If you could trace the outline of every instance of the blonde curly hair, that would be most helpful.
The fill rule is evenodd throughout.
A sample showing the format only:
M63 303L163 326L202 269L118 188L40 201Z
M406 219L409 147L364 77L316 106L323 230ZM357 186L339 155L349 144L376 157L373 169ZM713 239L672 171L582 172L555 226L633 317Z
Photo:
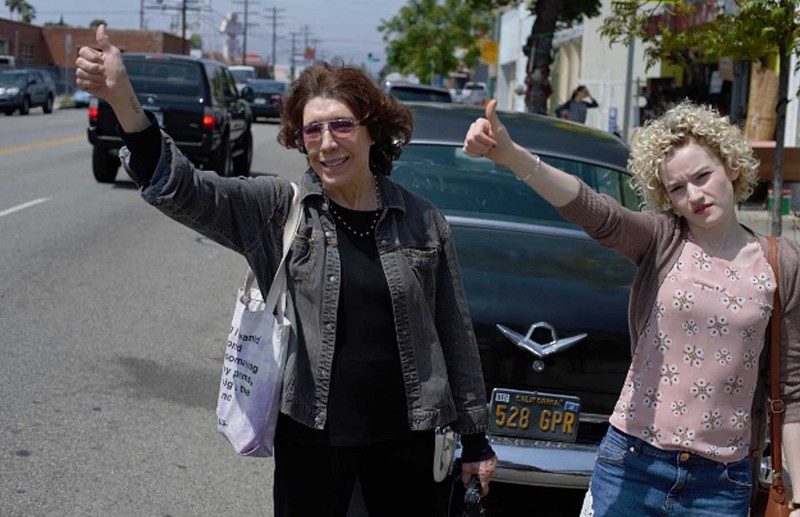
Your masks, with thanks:
M727 171L738 171L739 175L733 182L734 195L737 202L746 199L751 195L759 177L759 163L747 139L738 127L709 107L684 101L670 109L661 116L648 122L638 135L628 160L628 169L632 176L631 185L643 201L644 208L659 210L672 209L669 197L660 177L660 171L665 161L678 149L691 142L701 145L718 158L724 164Z

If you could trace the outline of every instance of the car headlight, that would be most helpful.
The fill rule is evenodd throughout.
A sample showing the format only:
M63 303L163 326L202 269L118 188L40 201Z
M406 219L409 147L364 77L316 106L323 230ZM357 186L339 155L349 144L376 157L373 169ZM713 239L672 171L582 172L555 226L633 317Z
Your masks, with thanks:
M16 87L11 87L6 89L6 93L9 95L16 95L20 92L20 88Z

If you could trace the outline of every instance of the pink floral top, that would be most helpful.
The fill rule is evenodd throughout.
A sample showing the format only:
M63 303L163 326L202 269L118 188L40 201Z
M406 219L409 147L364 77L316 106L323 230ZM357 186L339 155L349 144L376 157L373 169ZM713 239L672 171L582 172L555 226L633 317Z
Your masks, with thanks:
M662 449L686 450L723 463L737 461L747 456L750 439L750 415L758 374L758 363L771 310L775 283L774 275L763 252L752 264L741 266L706 254L689 236L678 260L660 287L654 309L644 329L611 421L616 428Z

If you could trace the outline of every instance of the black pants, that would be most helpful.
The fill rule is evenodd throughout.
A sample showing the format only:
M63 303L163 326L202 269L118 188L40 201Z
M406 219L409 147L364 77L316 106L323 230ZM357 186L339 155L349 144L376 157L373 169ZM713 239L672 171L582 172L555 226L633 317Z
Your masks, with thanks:
M370 517L434 516L436 508L436 486L432 472L434 445L433 432L412 433L411 437L358 447L335 447L276 442L274 452L275 468L273 494L275 517L346 517L356 479L360 480L365 503Z

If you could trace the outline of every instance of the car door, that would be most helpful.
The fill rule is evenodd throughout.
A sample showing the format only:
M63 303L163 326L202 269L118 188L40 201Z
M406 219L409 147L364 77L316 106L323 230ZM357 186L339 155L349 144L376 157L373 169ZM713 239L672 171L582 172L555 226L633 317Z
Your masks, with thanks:
M30 72L28 75L28 85L27 90L31 100L31 105L38 105L44 103L44 99L42 95L43 85L43 80L37 72Z

